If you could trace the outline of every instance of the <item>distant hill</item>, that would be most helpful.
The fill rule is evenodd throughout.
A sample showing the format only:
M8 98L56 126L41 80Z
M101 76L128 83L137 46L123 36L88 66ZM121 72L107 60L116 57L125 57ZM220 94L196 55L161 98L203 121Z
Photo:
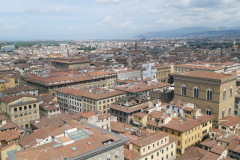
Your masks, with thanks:
M184 37L190 37L188 38L194 37L198 38L203 37L201 38L216 37L240 37L240 30L224 30L222 31L212 31L198 32L187 34L181 36Z
M231 36L239 36L240 27L233 27L229 28L220 26L221 27L188 27L176 29L168 31L153 32L149 32L137 35L132 38L168 38L185 37L213 37L226 36L230 35Z

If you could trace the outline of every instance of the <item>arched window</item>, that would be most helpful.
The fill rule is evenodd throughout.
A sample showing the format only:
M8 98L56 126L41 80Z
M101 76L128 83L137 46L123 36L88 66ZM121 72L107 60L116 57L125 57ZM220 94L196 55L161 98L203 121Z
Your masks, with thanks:
M184 85L182 85L181 92L182 90L182 95L186 95L186 86Z
M212 100L212 91L213 90L209 89L207 91L207 100Z
M222 113L222 119L225 115L225 110L223 108Z
M115 153L115 158L119 158L119 152L117 150Z
M198 98L199 92L199 90L196 86L194 89L194 93L193 97Z
M231 107L230 105L228 112L228 116L232 115L231 114Z
M226 98L226 89L224 89L223 94L223 100L227 99Z
M231 86L230 89L230 97L232 97L233 88Z
M107 160L111 160L111 155L109 153L107 156Z
M207 109L206 112L207 115L211 115L212 114L210 109Z

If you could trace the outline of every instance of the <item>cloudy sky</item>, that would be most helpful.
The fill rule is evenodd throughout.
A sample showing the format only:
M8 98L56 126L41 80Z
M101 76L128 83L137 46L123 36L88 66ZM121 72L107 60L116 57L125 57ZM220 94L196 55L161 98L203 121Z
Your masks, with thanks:
M0 39L25 40L50 39L85 39L130 38L138 34L153 31L160 31L173 29L182 27L205 26L213 27L222 26L231 27L236 26L240 26L240 0L7 0L1 2L0 9Z

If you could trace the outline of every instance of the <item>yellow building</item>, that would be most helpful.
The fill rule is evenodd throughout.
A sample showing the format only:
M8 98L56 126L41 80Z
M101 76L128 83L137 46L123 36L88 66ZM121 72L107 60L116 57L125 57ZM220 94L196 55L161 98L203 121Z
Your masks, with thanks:
M34 96L30 94L26 93L15 96L9 96L3 97L1 103L1 107L2 111L6 114L8 118L16 124L23 129L29 129L29 121L37 119L39 119L39 100Z
M214 116L213 125L215 127L217 127L219 119L220 119L226 116L230 116L234 114L234 105L235 97L234 95L236 86L236 82L237 76L232 74L222 74L213 72L203 71L193 71L187 73L174 75L174 99L186 102L192 103L198 108L200 108L203 113Z
M156 159L163 160L174 160L176 157L176 143L177 139L169 136L169 134L161 131L159 131L149 135L141 137L135 140L132 140L128 146L128 148L125 148L124 153L124 159L127 160L158 160Z
M42 56L45 58L63 58L63 55L59 53L60 54L55 54L51 52L52 53Z
M156 63L155 67L157 70L156 74L156 78L158 81L159 82L164 82L168 83L169 82L169 78L171 71L171 66L163 65L157 65Z
M6 82L5 83L5 88L9 88L18 87L19 86L19 82L20 82L19 78L12 76L3 76L3 78Z
M145 127L147 124L147 120L148 122L147 117L148 119L148 114L143 112L139 112L133 115L134 122L132 123L136 123L137 126L138 124L143 127Z
M187 150L195 146L199 143L200 143L202 137L201 136L202 131L200 122L190 118L184 118L184 120L174 118L167 124L163 126L162 127L162 131L164 131L171 134L169 135L178 139L177 144L177 156L184 153Z
M173 118L168 114L163 114L162 115L160 111L154 111L149 114L147 126L147 131L151 133L155 132L160 130L168 133L173 137L178 139L177 144L177 156L178 156L182 154L187 150L195 146L208 136L209 132L212 128L212 122L213 116L205 115L201 115L200 117L201 110L195 108L191 109L190 107L186 107L183 111L184 111L184 118L182 117L177 117ZM196 118L191 118L194 117Z
M223 130L232 134L238 134L238 132L236 131L240 130L239 121L240 123L240 117L236 116L227 116L219 120L219 124L218 128Z
M5 89L5 85L6 81L1 79L0 80L0 91L4 90Z
M103 113L109 113L109 109L110 108L106 107L114 103L120 98L122 98L126 96L126 94L125 92L114 90L116 91L101 93L103 94L98 94L92 93L94 94L88 93L87 92L82 96L83 102L83 110L84 112L88 112L92 110L97 110L102 112Z
M9 157L8 156L7 152L15 150L20 151L21 149L20 144L18 143L12 142L6 146L2 148L1 148L0 152L1 158L1 160L5 160Z
M52 61L52 65L56 68L59 69L72 69L83 68L89 66L90 66L90 61L83 61L76 59L56 59Z

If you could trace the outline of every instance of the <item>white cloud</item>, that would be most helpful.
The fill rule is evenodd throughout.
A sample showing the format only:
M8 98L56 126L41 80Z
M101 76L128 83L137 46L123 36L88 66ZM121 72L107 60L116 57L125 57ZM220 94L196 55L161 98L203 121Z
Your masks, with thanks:
M121 1L119 0L95 0L95 3L107 4L108 3L119 3Z
M126 22L118 24L118 27L126 27L130 25L131 23L131 21L126 21Z
M184 27L213 26L224 26L229 27L240 26L240 0L156 0L97 0L87 1L65 0L43 0L39 1L25 0L12 0L10 1L4 1L0 6L1 13L0 24L0 34L6 37L15 37L16 36L25 38L25 34L37 39L34 35L47 36L61 36L66 37L72 33L72 37L82 34L81 38L91 36L97 36L92 38L114 37L114 35L125 35L130 37L140 33L155 31L169 30ZM48 32L48 34L42 34L42 30L41 26L45 26L45 28ZM34 16L30 14L35 14Z
M119 21L110 17L107 17L103 19L103 20L96 24L97 26L106 27L117 27L121 28L126 27L131 25L131 21Z
M158 9L151 9L147 11L149 12L147 13L151 13L154 14L160 12L160 10Z
M155 23L164 24L170 24L174 22L174 20L172 19L160 19L156 21L155 22Z
M103 26L107 27L115 25L114 24L113 20L114 21L111 17L107 17L105 18L104 19L95 25L99 26Z

